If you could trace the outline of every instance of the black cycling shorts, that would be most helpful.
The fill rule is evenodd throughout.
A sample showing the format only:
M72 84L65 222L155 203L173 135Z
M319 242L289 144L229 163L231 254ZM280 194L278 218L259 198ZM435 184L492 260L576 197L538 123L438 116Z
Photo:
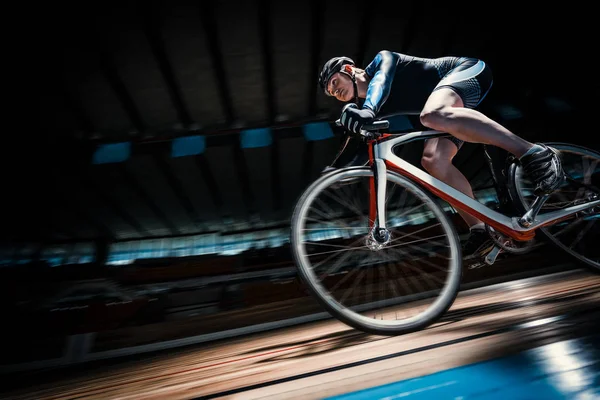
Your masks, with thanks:
M443 76L440 82L435 86L434 91L443 88L449 88L458 94L463 101L464 107L473 109L477 107L486 96L493 84L493 77L490 67L482 61L477 59L462 57L460 58L453 58L451 65L445 64L450 68ZM465 141L453 137L448 139L451 140L459 149Z

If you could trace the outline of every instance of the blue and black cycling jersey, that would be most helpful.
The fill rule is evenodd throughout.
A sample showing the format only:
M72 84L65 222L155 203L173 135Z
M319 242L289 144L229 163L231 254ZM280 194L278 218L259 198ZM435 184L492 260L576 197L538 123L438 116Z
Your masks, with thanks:
M434 91L444 87L454 90L462 99L465 107L474 108L481 102L493 84L491 69L482 61L474 58L460 57L421 58L384 50L378 53L371 63L366 67L365 71L370 80L363 106L372 109L376 114L378 118L399 114L420 114L430 94Z

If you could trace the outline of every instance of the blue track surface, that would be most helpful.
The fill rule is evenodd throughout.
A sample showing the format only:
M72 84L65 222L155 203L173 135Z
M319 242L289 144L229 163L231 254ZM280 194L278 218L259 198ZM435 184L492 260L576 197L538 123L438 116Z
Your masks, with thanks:
M530 400L552 400L559 399L600 400L600 336L595 336L558 342L532 349L513 355L443 371L433 374L329 398L333 400L383 399L387 400L400 399L447 399L460 400L475 399Z

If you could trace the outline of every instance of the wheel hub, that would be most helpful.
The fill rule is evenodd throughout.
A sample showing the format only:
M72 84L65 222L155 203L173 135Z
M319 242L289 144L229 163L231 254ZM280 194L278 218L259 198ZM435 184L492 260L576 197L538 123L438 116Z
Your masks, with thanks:
M373 251L377 251L382 249L391 241L391 237L390 233L387 229L383 228L373 228L370 233L366 240L366 246Z

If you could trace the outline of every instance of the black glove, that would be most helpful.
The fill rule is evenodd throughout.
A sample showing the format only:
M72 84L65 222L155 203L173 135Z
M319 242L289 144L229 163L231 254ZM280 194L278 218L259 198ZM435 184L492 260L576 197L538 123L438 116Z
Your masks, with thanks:
M341 115L340 120L341 124L349 131L355 134L359 134L364 125L372 123L375 117L375 113L371 110L367 108L359 109L355 106L346 107Z

